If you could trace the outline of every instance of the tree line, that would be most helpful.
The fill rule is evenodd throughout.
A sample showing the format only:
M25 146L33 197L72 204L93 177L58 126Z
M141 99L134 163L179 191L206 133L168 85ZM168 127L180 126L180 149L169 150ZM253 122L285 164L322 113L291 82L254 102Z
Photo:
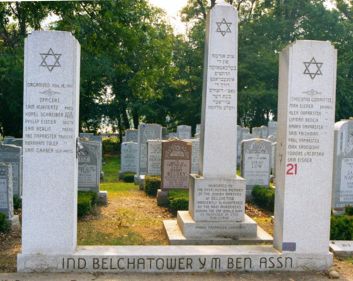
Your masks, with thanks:
M200 121L205 28L206 15L210 8L215 5L215 0L189 0L181 12L182 19L190 27L185 35L174 35L163 11L149 5L148 0L111 0L107 1L31 2L18 2L0 3L0 134L22 136L23 62L24 39L33 30L47 29L71 31L81 44L80 128L85 131L96 132L103 122L122 134L125 129L138 126L141 122L158 123L173 130L178 124L189 124L195 127ZM286 45L299 39L331 41L338 50L336 120L352 116L353 106L353 0L334 0L334 8L328 9L324 0L227 0L239 11L238 105L238 124L251 127L266 124L270 118L276 119L277 114L278 54Z

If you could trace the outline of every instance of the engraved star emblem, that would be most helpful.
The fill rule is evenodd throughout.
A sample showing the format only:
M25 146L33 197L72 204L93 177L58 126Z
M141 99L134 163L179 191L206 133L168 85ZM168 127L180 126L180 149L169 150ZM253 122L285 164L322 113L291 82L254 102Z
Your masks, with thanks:
M305 66L305 69L304 74L305 74L309 75L312 80L315 79L316 76L321 75L322 75L321 68L323 64L323 63L316 62L315 58L314 57L308 62L303 62Z
M42 61L40 65L42 67L46 67L50 72L56 67L61 67L59 60L62 54L55 54L51 47L47 53L40 53L41 57L42 57Z
M216 32L218 32L222 34L222 36L225 36L227 32L228 33L231 33L230 25L231 27L232 23L231 22L227 22L225 18L222 18L224 19L220 22L216 22L217 26L217 28Z

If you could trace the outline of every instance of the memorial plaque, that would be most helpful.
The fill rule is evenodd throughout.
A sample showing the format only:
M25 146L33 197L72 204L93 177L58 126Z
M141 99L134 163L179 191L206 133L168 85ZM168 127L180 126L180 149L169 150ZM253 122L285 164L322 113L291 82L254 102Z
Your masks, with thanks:
M274 245L280 250L284 249L287 243L296 243L295 253L318 254L327 253L329 241L332 183L334 131L336 74L337 52L329 41L323 41L299 40L285 48L280 54L278 106L278 121L276 167L276 189L275 212Z
M169 141L162 142L162 189L164 190L168 189L175 188L187 189L189 182L189 176L191 172L191 153L192 147L191 143L183 141L177 140L173 140Z
M10 164L6 164L2 162L0 162L0 213L2 213L6 215L7 219L11 219L12 218L14 214L13 205L13 196L12 175L12 167Z
M257 185L265 186L269 186L271 167L271 162L272 146L271 142L266 140L260 139L253 139L249 140L242 141L242 155L241 176L245 178L247 187L251 187Z
M22 149L21 147L10 144L8 145L0 145L0 162L11 164L12 168L12 174L13 194L21 197L22 193L22 176L23 178L22 171Z
M101 145L99 142L91 141L87 141L81 140L80 143L83 147L79 150L78 157L78 191L88 191L99 192L100 176L100 167L101 163L99 155L100 153Z
M191 133L192 129L191 126L184 125L181 125L177 126L177 135L179 139L190 139L191 137Z
M150 175L160 176L161 174L161 167L162 147L162 141L160 140L148 140L147 143L148 155L147 174Z
M25 41L24 84L23 144L23 214L22 237L22 254L71 253L76 249L77 205L77 189L78 177L77 148L79 105L79 95L80 47L77 41L70 32L54 31L33 31Z
M162 138L162 127L158 124L140 124L139 127L138 139L139 149L138 173L140 175L145 175L147 172L147 141L150 140L161 140Z
M333 175L333 179L332 208L338 209L343 208L348 205L353 205L353 120L341 120L335 124L334 133L334 156Z
M126 142L121 144L121 168L120 173L129 172L136 173L137 169L138 153L138 144L134 142Z

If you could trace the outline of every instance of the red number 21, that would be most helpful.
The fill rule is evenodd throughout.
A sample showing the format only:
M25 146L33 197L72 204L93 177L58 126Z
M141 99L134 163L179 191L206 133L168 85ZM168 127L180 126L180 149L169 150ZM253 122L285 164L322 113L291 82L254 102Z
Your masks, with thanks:
M296 175L297 173L297 164L294 164L290 163L288 164L287 165L287 170L286 174L289 175Z

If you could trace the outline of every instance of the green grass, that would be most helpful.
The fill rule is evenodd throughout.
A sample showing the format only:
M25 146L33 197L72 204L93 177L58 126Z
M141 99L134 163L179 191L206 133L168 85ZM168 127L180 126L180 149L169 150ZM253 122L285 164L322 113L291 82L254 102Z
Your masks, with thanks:
M126 192L135 191L139 189L139 187L138 186L133 184L133 183L115 182L111 182L107 183L101 183L100 185L100 189L108 191L108 193Z
M120 156L114 155L104 155L104 160L105 164L103 165L104 177L104 181L102 182L117 182L118 180L118 173L120 169Z

